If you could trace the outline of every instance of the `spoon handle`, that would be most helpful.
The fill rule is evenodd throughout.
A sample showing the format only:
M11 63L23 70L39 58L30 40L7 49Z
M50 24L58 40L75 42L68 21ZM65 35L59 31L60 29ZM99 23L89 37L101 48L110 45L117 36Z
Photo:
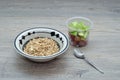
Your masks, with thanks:
M90 65L98 71L103 74L105 73L99 69L91 63L85 58L84 60Z

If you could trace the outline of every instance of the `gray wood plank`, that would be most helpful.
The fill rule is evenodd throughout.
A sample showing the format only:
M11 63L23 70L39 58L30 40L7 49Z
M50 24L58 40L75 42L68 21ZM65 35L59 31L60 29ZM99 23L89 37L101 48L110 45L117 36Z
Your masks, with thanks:
M78 79L87 80L119 80L120 76L120 53L119 55L120 49L120 35L119 37L120 31L120 0L1 0L0 3L0 35L1 33L0 40L0 80L33 80L33 79L38 80L67 80L65 79L72 80L80 80ZM89 18L94 22L94 26L91 30L89 38L89 43L86 47L80 48L85 54L88 58L90 60L97 66L105 72L103 75L98 72L82 60L76 59L73 55L73 46L70 46L66 54L56 59L46 63L36 63L28 60L18 55L14 49L13 42L17 34L26 29L36 27L49 27L57 29L63 32L67 35L68 35L67 28L65 24L65 22L68 18L73 16L84 16Z

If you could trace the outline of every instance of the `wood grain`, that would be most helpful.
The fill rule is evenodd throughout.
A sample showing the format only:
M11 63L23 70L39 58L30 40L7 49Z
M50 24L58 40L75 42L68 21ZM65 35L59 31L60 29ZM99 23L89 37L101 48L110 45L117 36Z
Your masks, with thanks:
M0 80L33 80L80 80L78 79L87 80L119 80L120 76L120 34L120 0L1 0L0 3L0 42ZM98 67L103 70L105 74L101 74L94 69L83 61L83 60L76 59L73 55L73 46L70 46L68 50L65 55L62 56L49 62L43 63L36 63L28 60L24 58L17 54L14 48L13 44L14 38L15 38L17 34L26 29L34 27L51 27L57 29L61 31L67 35L67 28L65 24L65 22L68 18L73 16L84 16L90 18L94 23L94 25L91 30L89 38L89 43L86 47L80 48L85 54L88 58L90 60Z

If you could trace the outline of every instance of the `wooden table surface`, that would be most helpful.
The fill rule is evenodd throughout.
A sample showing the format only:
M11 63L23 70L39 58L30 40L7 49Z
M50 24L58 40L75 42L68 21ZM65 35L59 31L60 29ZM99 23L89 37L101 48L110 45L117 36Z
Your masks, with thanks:
M120 0L0 0L0 54L0 80L119 80L120 76ZM17 54L17 53L14 48L13 44L14 38L15 38L17 34L26 29L36 27L49 27L57 29L61 31L67 35L67 28L65 24L65 21L69 18L74 16L82 16L90 18L94 23L94 25L91 30L90 33L89 39L89 43L86 47L80 48L85 54L88 58L91 61L98 67L104 71L104 74L101 74L82 60L78 59L73 56L73 46L69 46L68 52L67 50L64 55L53 60L49 62L43 63L36 63L24 58Z

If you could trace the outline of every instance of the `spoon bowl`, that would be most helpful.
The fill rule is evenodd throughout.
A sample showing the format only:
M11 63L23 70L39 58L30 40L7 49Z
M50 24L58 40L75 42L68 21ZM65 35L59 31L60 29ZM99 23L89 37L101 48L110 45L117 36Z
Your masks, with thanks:
M74 56L81 59L85 59L85 58L84 54L81 53L83 52L81 52L76 49L74 49Z

